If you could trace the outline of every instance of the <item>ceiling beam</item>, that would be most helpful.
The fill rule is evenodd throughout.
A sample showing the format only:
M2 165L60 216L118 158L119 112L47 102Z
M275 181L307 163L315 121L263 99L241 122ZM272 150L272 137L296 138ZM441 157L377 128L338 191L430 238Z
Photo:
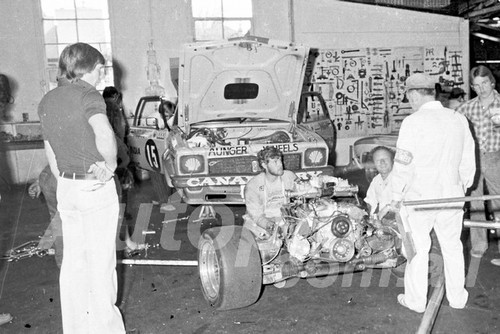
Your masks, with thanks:
M488 35L481 33L473 32L472 35L476 36L476 37L489 40L495 42L499 43L500 42L500 38Z
M493 6L483 9L474 11L466 15L467 18L471 18L481 16L492 14L498 12L500 12L500 4L496 4L498 5Z
M458 7L458 11L459 15L461 15L467 12L472 10L478 5L482 3L483 3L484 0L468 0L470 1L465 1L460 3Z
M477 23L473 24L476 26L479 26L481 28L492 30L496 32L499 32L500 34L500 28L498 27L493 26L485 24Z

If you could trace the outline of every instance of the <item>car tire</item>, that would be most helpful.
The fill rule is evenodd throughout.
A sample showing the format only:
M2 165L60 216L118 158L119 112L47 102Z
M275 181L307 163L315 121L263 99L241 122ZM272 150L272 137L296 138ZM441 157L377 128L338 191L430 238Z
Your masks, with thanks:
M245 307L254 303L258 300L262 287L262 263L255 239L249 230L240 226L221 226L205 230L201 236L198 245L198 265L202 291L205 299L209 302L211 306L219 310L227 310Z

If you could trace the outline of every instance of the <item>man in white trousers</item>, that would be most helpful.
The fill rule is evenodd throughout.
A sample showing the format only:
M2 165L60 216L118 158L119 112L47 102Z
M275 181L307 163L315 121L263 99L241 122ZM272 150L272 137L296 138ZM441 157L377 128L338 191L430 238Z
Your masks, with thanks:
M115 305L117 297L116 246L115 242L119 211L118 195L113 177L117 164L117 150L115 136L107 117L105 103L96 86L100 79L105 60L103 56L98 50L86 43L75 43L66 47L61 53L59 67L61 75L58 79L58 87L47 93L40 102L38 110L43 133L46 154L53 174L57 177L57 209L61 216L64 253L60 276L61 309L63 326L63 332L69 334L90 333L125 334L124 323L120 311Z
M435 100L435 82L427 75L418 72L406 79L406 94L414 113L406 118L401 125L392 176L393 201L390 206L397 208L402 201L432 199L455 197L463 197L467 188L472 185L475 172L474 142L466 118L458 112L443 107L441 103ZM446 294L450 307L460 309L465 307L469 295L465 288L465 276L463 246L460 239L463 221L463 203L436 204L406 207L407 219L412 233L416 254L407 265L404 278L404 294L398 295L398 303L414 311L423 314L427 303L429 250L431 246L430 231L434 229L440 245L443 256Z

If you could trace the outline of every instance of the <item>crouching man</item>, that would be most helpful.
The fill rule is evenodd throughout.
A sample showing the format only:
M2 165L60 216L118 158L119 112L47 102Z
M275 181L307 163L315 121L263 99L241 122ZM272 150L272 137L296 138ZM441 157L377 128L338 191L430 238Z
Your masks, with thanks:
M266 147L258 153L258 162L262 172L251 179L247 184L245 188L245 195L246 213L244 217L244 226L254 233L258 238L268 238L275 224L281 220L281 206L286 203L286 191L296 191L297 187L296 182L298 178L292 171L284 170L282 159L283 156L281 151L274 147Z
M244 194L245 194L246 213L244 216L244 226L250 230L257 238L264 239L269 238L276 224L278 224L282 221L281 214L281 207L288 202L288 195L290 192L311 193L317 192L320 196L320 189L323 182L338 182L338 178L326 176L318 178L314 178L309 181L303 181L294 173L288 170L284 170L281 151L274 147L265 147L257 154L258 162L262 172L251 179L246 185Z

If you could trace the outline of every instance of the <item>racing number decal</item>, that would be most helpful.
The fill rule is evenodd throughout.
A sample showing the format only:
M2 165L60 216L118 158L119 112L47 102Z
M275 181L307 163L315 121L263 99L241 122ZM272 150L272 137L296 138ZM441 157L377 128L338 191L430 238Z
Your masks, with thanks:
M151 167L155 170L159 171L160 169L160 162L159 153L155 143L152 139L149 139L146 143L145 148L145 152L147 161Z

